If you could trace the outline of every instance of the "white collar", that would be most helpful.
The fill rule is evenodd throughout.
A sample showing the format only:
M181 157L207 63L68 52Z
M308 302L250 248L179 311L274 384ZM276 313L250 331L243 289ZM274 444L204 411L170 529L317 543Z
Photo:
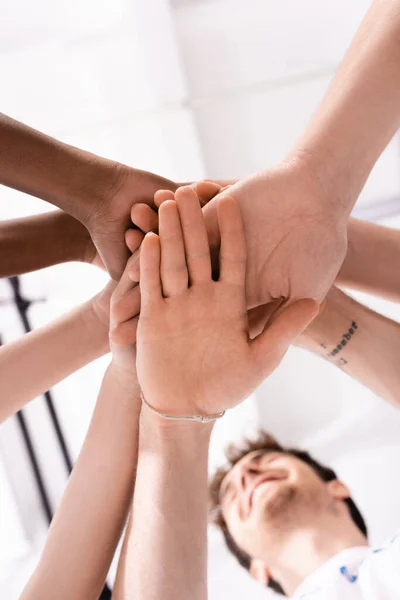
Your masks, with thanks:
M303 594L313 591L318 584L320 584L322 588L326 586L326 582L329 577L329 572L338 568L344 564L348 565L349 567L359 565L365 558L371 550L371 546L358 546L343 550L332 557L308 576L306 578L297 588L293 597L294 599L298 598L300 599Z

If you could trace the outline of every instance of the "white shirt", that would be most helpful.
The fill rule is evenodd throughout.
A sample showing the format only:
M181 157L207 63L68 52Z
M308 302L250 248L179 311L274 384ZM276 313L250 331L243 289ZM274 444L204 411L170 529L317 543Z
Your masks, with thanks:
M303 581L291 600L400 600L400 531L383 546L375 549L367 546L351 548L343 551L333 557Z

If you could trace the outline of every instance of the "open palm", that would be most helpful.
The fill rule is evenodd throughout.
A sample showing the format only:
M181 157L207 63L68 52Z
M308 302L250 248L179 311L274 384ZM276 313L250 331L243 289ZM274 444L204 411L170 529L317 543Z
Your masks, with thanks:
M175 192L175 200L164 201L159 210L159 236L153 233L148 234L143 241L140 259L141 310L137 334L137 366L139 381L147 402L158 411L173 415L207 415L214 414L236 405L249 395L280 362L290 340L298 336L315 315L317 308L313 301L301 301L282 312L277 319L254 340L249 339L245 290L246 270L246 245L239 207L231 197L223 197L218 204L218 216L221 240L219 281L213 281L207 233L198 198L192 188L184 187Z

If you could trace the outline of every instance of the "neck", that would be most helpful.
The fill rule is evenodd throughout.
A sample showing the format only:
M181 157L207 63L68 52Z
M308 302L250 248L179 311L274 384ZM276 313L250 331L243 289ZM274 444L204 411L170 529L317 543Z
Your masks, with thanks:
M273 560L268 560L271 577L279 582L287 595L291 596L304 579L315 571L335 555L346 549L359 546L368 546L367 539L355 525L346 523L341 529L337 522L325 524L322 528L314 525L309 528L299 529L284 535L284 540L280 542L277 549L274 553Z

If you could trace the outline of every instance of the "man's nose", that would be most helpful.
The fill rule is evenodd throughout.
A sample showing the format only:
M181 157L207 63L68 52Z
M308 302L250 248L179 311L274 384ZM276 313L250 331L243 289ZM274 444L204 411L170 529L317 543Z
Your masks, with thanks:
M260 474L260 470L254 465L243 465L240 474L240 488L243 492L253 479Z

